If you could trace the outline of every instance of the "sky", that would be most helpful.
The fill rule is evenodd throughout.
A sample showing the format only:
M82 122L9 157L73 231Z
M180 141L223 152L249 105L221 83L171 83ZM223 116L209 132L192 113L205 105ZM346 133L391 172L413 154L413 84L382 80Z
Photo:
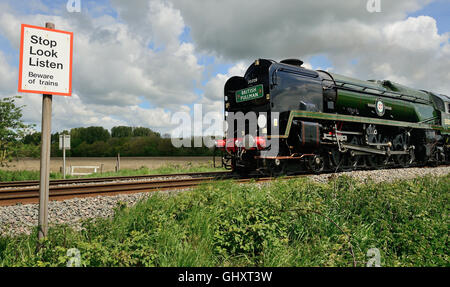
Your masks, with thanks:
M77 0L81 5L81 12L68 12L66 0L0 0L0 98L21 94L20 104L24 105L23 118L26 123L35 124L40 131L42 96L35 94L17 93L20 29L21 23L44 27L45 22L53 22L57 29L74 32L73 93L71 97L53 96L52 131L56 132L77 127L102 126L109 129L117 125L144 126L164 134L176 126L172 116L178 112L193 113L195 104L202 104L204 114L209 111L221 119L223 112L223 86L230 76L242 76L247 68L256 58L279 60L290 58L302 58L307 68L327 70L361 79L387 79L416 88L450 95L450 0L379 0L381 11L372 13L367 10L367 2L372 0L287 0L279 1L257 0L238 1L194 0Z

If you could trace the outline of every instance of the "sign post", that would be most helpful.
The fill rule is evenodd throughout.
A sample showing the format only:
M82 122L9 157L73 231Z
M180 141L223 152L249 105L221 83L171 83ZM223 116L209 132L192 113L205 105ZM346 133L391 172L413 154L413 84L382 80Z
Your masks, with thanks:
M38 222L39 230L39 239L46 237L48 228L48 211L49 189L50 160L51 134L51 124L52 102L52 95L48 94L43 94L42 113L42 132L41 130L42 138L41 148L40 171L40 183L39 206L39 218Z
M60 151L62 148L63 152L63 179L67 178L66 177L66 149L69 149L70 151L70 135L60 135L59 138L59 147Z
M63 179L66 179L66 156L65 151L66 153L65 140L65 134L63 137L63 144L62 142L63 148Z
M40 172L40 185L39 208L39 217L38 224L39 228L38 238L41 239L47 237L48 225L48 211L49 189L50 162L51 142L51 125L52 103L52 94L43 94L42 115L42 128L41 132L42 138L41 149ZM46 28L54 30L55 26L53 23L46 23Z
M38 235L39 239L46 238L48 229L49 176L50 172L51 132L52 95L57 95L70 96L72 91L72 61L73 33L64 31L54 30L56 26L52 23L46 23L45 28L23 24L21 26L21 41L18 92L43 94L42 109L42 135L40 169L40 185L39 202Z

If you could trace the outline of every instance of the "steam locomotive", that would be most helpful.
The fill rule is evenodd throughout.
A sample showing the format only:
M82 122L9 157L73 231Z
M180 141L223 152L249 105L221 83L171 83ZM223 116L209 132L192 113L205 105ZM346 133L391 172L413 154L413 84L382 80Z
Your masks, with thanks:
M225 139L216 141L216 147L222 151L222 163L226 168L241 174L254 173L276 175L293 173L303 170L308 170L319 173L325 170L348 170L364 168L378 169L393 166L407 167L412 165L441 164L450 162L450 97L427 91L413 89L388 80L380 81L374 80L364 81L320 70L305 69L301 60L289 59L278 62L266 59L257 59L247 70L243 78L236 76L229 78L224 87L224 99L226 135Z

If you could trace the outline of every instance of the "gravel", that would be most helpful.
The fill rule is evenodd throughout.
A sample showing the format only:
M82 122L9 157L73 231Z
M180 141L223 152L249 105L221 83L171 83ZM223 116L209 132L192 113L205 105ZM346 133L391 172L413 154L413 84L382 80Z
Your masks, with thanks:
M111 196L102 196L79 198L70 199L62 201L53 201L49 202L49 216L48 218L50 226L61 224L67 224L77 230L81 230L82 220L111 217L114 213L114 209L120 204L125 204L128 206L133 206L141 200L149 197L155 193L146 192L140 193ZM5 235L12 236L22 234L30 234L33 228L37 226L38 222L38 204L29 204L25 205L19 204L12 206L0 206L0 236ZM184 190L167 190L165 191L159 191L160 194L173 194Z
M61 187L79 185L101 185L105 183L119 183L142 182L164 181L169 180L177 180L190 179L194 177L185 175L182 176L170 176L158 177L138 178L122 179L100 182L71 183L59 184L53 184L50 186ZM25 189L34 189L39 188L39 185L33 185L35 186L29 185L31 186L21 187L6 187L0 188L0 192L2 190Z
M96 218L104 218L112 216L119 203L124 203L131 206L154 193L138 193L133 194L110 196L102 196L70 199L63 201L54 201L49 203L49 222L50 226L57 224L67 224L79 230L83 219ZM344 172L337 174L333 174L313 175L309 177L314 181L320 183L325 183L330 179L339 175L346 175L362 181L369 179L369 178L377 182L387 182L399 179L408 179L431 174L435 176L443 176L450 173L450 167L438 167L434 168L417 168L362 171ZM29 204L27 205L4 206L0 207L0 235L8 235L12 236L22 234L29 234L37 224L38 212L38 204ZM175 191L161 191L158 193L171 194Z
M331 174L313 175L309 177L314 181L320 183L325 183L329 180L337 176L341 176L345 175L354 178L358 180L363 181L370 179L376 182L390 182L394 181L398 179L410 179L431 174L435 176L444 176L450 173L450 166L440 167L431 168L425 167L417 168L395 169L375 170L353 171L347 172L343 172L336 174Z

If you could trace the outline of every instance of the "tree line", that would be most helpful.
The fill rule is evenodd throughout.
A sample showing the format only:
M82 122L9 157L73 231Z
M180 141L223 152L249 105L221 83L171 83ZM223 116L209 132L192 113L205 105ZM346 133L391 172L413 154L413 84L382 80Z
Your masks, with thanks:
M187 147L177 148L172 145L171 139L167 135L163 136L149 128L141 127L118 126L112 128L111 131L102 127L93 126L76 128L70 130L52 134L51 141L51 156L57 157L62 156L62 150L59 150L59 135L68 133L71 137L71 150L66 152L67 155L74 157L113 157L119 154L122 156L133 156L137 157L144 156L207 156L212 155L213 150L204 146L200 148L191 148ZM41 140L41 132L37 132L24 136L22 143L22 150L18 149L19 157L39 157L40 152L39 148ZM191 139L192 143L195 140Z
M96 126L75 128L51 135L51 156L55 157L62 156L62 152L59 148L59 138L60 134L69 134L71 137L71 150L66 152L68 156L77 157L113 157L120 153L121 156L208 156L213 154L213 150L205 146L197 148L191 148L187 147L177 148L173 146L169 135L160 136L161 134L145 127L116 126L110 130ZM34 131L35 126L23 124L22 113L23 106L18 106L16 101L20 96L11 97L0 99L0 167L12 158L33 157L40 157L40 153L41 133ZM194 143L194 137L190 140Z

